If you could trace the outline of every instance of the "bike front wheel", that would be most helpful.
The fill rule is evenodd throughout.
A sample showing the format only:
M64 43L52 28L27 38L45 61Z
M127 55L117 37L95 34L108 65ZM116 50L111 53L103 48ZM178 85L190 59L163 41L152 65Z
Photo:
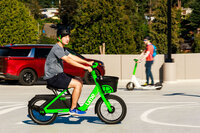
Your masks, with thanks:
M122 121L125 117L127 112L127 108L125 102L119 97L115 95L105 95L105 97L111 104L112 112L110 112L105 104L101 98L97 101L95 109L96 109L96 112L99 118L104 122L108 124L116 124Z
M31 119L36 123L42 125L46 125L51 123L55 120L58 115L57 113L49 114L44 113L43 110L43 105L48 101L44 98L34 98L29 102L28 109L28 113Z

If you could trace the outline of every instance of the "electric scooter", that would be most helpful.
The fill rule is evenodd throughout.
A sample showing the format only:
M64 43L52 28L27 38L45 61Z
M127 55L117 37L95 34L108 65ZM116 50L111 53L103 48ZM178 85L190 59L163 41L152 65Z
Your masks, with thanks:
M94 63L92 66L92 70L93 69L91 73L96 85L95 87L83 105L81 107L78 103L77 105L78 109L82 111L86 111L99 93L101 97L97 100L94 110L98 117L104 122L108 124L114 124L119 123L124 119L126 115L127 109L125 102L118 96L109 93L113 93L117 91L118 77L106 76L101 77L101 78L96 75L95 71L96 67L97 69L98 63ZM60 116L65 115L69 115L70 107L71 107L72 97L68 89L61 89L57 88L47 85L47 88L53 91L54 94L49 94L37 95L30 100L28 106L28 113L30 118L36 123L42 125L46 125L52 123L60 113Z
M157 90L161 90L162 88L162 84L161 83L157 83L154 85L148 85L144 86L140 85L140 84L137 79L135 75L137 67L138 62L137 64L138 59L134 59L135 63L133 74L130 82L128 82L126 86L127 90L142 89L148 89L153 90L153 89Z

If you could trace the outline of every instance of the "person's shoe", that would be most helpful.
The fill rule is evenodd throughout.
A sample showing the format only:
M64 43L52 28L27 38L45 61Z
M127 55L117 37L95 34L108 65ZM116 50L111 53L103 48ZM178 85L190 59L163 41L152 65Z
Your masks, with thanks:
M153 86L155 85L152 83L148 85Z
M72 115L73 115L77 116L86 114L86 112L85 111L81 111L77 109L72 109L74 110L70 110L69 114Z
M146 83L141 86L147 86L149 84Z

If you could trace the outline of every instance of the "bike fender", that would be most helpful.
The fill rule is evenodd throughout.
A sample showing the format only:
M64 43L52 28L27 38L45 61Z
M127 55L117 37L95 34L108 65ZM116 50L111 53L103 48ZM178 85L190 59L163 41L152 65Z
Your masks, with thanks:
M54 97L56 96L54 95L47 95L43 94L45 95L36 95L28 102L28 106L29 108L34 100L42 97L48 100L50 100Z

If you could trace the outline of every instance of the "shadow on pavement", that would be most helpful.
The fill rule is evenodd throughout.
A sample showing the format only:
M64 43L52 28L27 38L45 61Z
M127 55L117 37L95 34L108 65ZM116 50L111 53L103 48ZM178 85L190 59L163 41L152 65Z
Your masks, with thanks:
M125 88L118 88L118 90L121 90L129 92L136 91L157 91L159 90L153 89L137 89L129 90Z
M22 85L17 81L12 80L14 81L10 80L12 81L6 81L2 80L0 81L0 85L14 86L18 85L16 86L24 86L26 85ZM46 85L46 81L42 80L38 80L35 84L29 86L40 85Z
M178 96L176 95L183 96L187 96L196 97L200 97L200 95L195 95L182 93L174 93L170 94L165 94L162 96Z
M58 116L60 117L55 118L57 119L50 125L58 123L71 124L80 124L84 121L86 121L90 123L97 124L106 124L102 122L98 117L94 116L84 116L76 117L72 116L66 117L62 117ZM31 120L26 120L21 122L24 122L22 123L33 125L38 125ZM28 115L27 117L29 117Z

